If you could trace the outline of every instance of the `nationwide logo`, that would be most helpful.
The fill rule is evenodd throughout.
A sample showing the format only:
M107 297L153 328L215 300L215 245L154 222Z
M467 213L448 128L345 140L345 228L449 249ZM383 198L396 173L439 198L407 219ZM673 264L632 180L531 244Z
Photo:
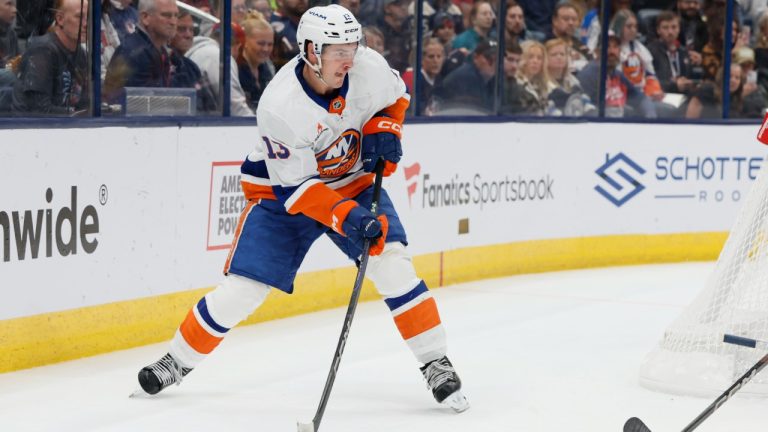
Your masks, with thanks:
M646 188L636 178L643 175L647 171L623 153L619 153L612 157L606 153L606 162L595 171L598 176L604 181L605 187L599 184L595 186L595 190L616 206L620 207L639 193Z
M417 190L418 186L418 181L421 170L421 165L417 162L409 166L405 166L403 170L405 178L407 185L407 189L409 204L412 208L412 198Z
M69 200L63 201L65 205L54 204L54 188L48 188L45 192L45 203L38 208L5 210L0 211L0 239L2 262L9 262L14 258L19 261L28 259L50 258L57 254L61 257L74 256L81 250L87 254L91 254L95 252L99 244L100 223L98 209L93 205L83 204L78 197L78 186L70 186ZM99 192L99 201L102 206L106 205L108 197L107 185L101 185Z

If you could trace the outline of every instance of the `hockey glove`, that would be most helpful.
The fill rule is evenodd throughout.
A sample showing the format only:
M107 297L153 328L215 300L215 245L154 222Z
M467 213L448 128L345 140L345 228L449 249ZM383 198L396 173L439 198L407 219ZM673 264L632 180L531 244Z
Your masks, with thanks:
M332 228L336 231L345 236L358 248L362 250L366 239L371 239L371 246L368 253L372 256L380 255L383 251L388 229L388 221L385 214L377 217L372 213L351 200L345 199L336 205L333 210L333 223ZM341 220L341 230L337 229Z
M395 171L402 155L402 148L400 139L402 126L395 120L391 118L383 116L375 116L363 126L362 155L363 169L367 172L374 172L377 159L382 156L385 161L385 165L383 173L384 176L389 176Z

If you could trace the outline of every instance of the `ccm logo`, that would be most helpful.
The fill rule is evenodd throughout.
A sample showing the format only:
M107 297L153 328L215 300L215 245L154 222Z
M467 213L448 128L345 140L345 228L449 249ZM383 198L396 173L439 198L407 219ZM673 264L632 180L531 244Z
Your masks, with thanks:
M376 126L380 129L389 129L393 130L398 133L401 133L402 126L398 123L388 120L380 120Z

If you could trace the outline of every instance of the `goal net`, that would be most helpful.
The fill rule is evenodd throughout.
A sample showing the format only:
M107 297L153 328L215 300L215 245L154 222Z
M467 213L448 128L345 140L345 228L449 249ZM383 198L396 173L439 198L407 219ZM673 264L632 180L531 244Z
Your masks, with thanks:
M752 349L724 343L722 338L725 333L768 341L768 191L767 158L750 190L704 290L698 296L668 328L659 344L646 358L640 369L640 384L650 389L685 395L712 396L720 394L765 354L759 349ZM768 374L759 374L739 393L764 396L768 394Z

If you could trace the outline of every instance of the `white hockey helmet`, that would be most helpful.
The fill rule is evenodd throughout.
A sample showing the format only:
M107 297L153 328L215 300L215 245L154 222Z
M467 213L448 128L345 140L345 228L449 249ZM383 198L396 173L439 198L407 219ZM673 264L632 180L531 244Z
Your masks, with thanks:
M306 50L308 42L312 41L314 54L319 58L323 48L327 44L342 44L360 42L362 35L361 26L352 13L342 6L335 4L325 6L319 6L311 8L302 15L298 26L296 35L301 57L309 64Z

